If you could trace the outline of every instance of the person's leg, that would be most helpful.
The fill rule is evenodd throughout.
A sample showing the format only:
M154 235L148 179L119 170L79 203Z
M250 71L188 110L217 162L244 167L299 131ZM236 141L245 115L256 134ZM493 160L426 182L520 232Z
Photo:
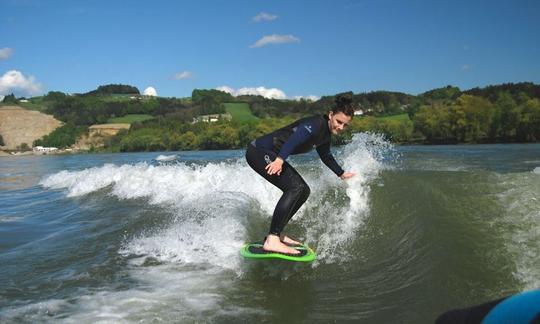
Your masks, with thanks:
M292 184L292 187L297 188L298 194L298 198L295 204L292 205L291 211L288 216L285 222L283 227L288 224L290 220L307 200L311 192L310 188L304 180L300 175L295 169L291 167L290 170L294 174L290 176Z
M309 188L305 182L292 166L285 162L280 176L276 175L268 175L265 169L266 165L275 159L276 155L274 152L258 149L249 145L246 154L246 159L251 168L258 173L264 178L282 190L283 194L278 203L274 212L270 228L270 234L267 238L264 248L268 250L277 251L285 253L296 253L298 252L282 243L279 237L284 227L290 219L305 201L309 195ZM291 243L291 239L286 243Z
M274 212L270 228L270 234L278 235L279 236L292 217L305 202L309 196L310 192L310 188L294 168L285 163L279 180L279 187L282 188L283 194L277 204Z
M277 220L281 220L281 224L278 224L280 235L280 241L290 246L301 246L302 243L284 234L283 231L285 227L293 216L305 202L309 196L310 192L309 187L295 169L291 167L281 173L289 180L289 189L285 190L274 211L273 224L271 225L270 232L276 226ZM283 215L282 217L278 217L277 215ZM292 175L287 173L292 172Z

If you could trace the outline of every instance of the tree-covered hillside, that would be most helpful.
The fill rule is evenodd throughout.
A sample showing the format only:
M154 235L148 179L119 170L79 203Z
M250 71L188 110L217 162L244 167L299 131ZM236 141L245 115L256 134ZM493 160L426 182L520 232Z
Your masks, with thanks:
M324 96L316 101L302 100L280 100L248 95L236 97L218 90L194 89L190 99L186 99L140 96L138 88L127 85L105 85L87 93L71 95L56 91L50 92L38 100L44 111L65 123L66 132L58 131L63 136L80 133L81 128L119 118L133 122L131 130L120 134L108 143L107 149L125 151L152 150L208 149L240 148L255 137L270 131L302 116L326 113L334 106L335 95ZM540 142L540 86L532 83L510 83L463 91L456 87L451 86L430 90L417 96L398 92L380 91L352 94L353 104L364 114L354 118L348 133L335 139L344 143L353 132L372 131L384 133L390 140L400 143L481 143L504 142ZM197 116L213 114L222 114L233 111L236 117L230 121L223 119L216 123L193 122ZM145 120L134 118L130 115L145 115ZM236 113L240 107L242 114ZM16 99L9 96L10 101Z

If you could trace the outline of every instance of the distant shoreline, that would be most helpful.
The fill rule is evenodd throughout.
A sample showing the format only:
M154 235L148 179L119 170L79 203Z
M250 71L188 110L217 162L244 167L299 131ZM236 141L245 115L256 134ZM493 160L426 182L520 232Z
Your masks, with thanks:
M49 155L67 155L92 154L111 154L134 153L167 153L165 152L173 153L182 152L182 150L176 151L139 151L119 152L115 152L104 150L96 150L92 151L88 150L77 150L73 149L69 151L63 149L53 152L43 153L39 153L32 151L10 151L0 150L0 157L38 156ZM467 146L490 145L531 145L540 144L540 143L520 142L521 143L516 142L508 143L501 142L499 143L462 143L442 144L420 143L391 143L396 146L424 146L428 147L439 146ZM232 148L230 149L195 150L189 150L189 152L220 151L241 150L246 148ZM333 147L339 147L338 145Z
M36 155L34 156L51 155L61 155L80 154L85 153L88 151L72 150L68 151L63 149L54 152L42 153L44 152L25 151L7 150L9 151L0 150L0 157L10 157L25 156L29 156Z

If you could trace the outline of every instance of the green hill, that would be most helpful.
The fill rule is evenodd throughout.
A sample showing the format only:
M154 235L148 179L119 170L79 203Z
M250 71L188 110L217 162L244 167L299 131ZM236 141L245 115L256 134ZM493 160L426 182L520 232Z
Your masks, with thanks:
M258 118L252 114L252 113L247 103L224 103L225 108L227 112L228 113L232 116L233 120L241 122L251 121L254 120L258 120Z

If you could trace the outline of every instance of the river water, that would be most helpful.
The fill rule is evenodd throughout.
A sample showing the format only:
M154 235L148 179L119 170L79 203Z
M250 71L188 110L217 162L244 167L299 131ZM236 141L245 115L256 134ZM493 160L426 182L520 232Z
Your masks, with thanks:
M318 253L318 260L308 264L283 261L256 261L242 258L238 252L244 242L260 240L268 230L272 211L281 193L248 167L242 150L228 151L179 152L11 157L0 158L0 322L130 323L135 322L224 323L250 322L285 323L431 323L447 309L471 305L540 286L540 145L393 146L376 135L357 134L350 144L334 149L335 157L346 169L359 173L348 181L340 180L320 162L315 153L289 159L311 187L311 196L285 230L292 236L303 240Z

